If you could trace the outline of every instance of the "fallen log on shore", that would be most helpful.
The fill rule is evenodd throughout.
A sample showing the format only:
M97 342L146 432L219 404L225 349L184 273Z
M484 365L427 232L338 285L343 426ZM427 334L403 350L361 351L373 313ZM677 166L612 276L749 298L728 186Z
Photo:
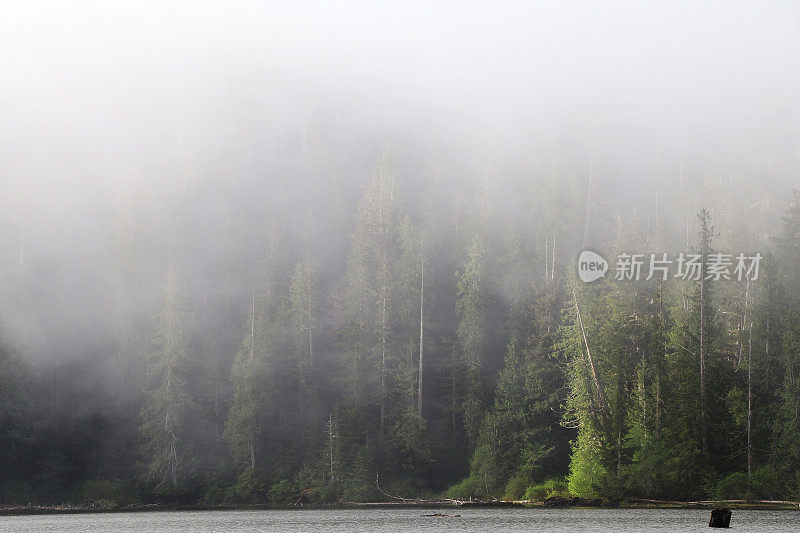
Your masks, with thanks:
M497 500L483 501L473 500L475 501L464 501L459 504L460 507L498 507L502 508L515 507L526 507L523 503L519 502L509 501L501 501Z

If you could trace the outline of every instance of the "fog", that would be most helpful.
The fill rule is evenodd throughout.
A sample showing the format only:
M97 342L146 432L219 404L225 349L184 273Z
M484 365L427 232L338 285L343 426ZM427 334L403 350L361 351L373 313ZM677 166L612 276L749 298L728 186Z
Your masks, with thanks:
M394 179L387 206L396 214L397 266L412 256L408 242L419 242L419 264L430 265L430 338L429 420L452 421L453 436L463 429L469 442L453 454L461 463L441 475L450 483L463 474L474 447L467 419L448 414L443 386L450 352L469 353L461 281L470 267L470 234L486 235L490 265L485 272L482 359L487 407L510 340L517 309L535 292L553 290L546 280L569 279L566 268L582 248L606 250L627 245L678 251L696 246L695 213L707 206L721 229L719 245L735 252L769 246L800 184L800 6L793 2L169 2L8 2L0 8L0 339L15 351L49 392L50 415L62 394L77 420L101 409L109 397L122 397L132 416L141 408L165 300L165 279L172 268L183 280L194 315L191 337L194 397L205 411L202 433L216 443L211 458L228 457L222 447L227 407L235 396L235 356L254 344L259 317L291 316L296 331L269 340L271 358L307 329L312 374L321 384L301 410L314 446L331 405L346 396L348 304L362 236L383 234L369 225L372 201L384 221L384 179ZM388 343L397 361L419 348L422 309L397 297L390 306L399 317ZM364 378L364 395L375 394L383 433L386 374L400 391L405 362L388 373L384 360L378 395L375 374ZM319 291L304 320L295 302L301 265L311 265ZM413 279L398 294L423 300ZM386 279L364 259L370 283ZM383 292L383 356L386 360L386 296ZM564 294L547 313L559 315ZM356 405L360 375L352 370ZM379 193L370 188L379 175Z
M162 198L189 180L204 180L208 197L194 199L212 205L223 191L245 192L255 173L262 188L278 187L302 172L296 149L311 125L327 147L336 147L345 178L356 191L384 145L397 145L409 170L437 150L468 167L490 157L504 163L511 174L539 148L564 143L585 163L594 156L596 178L609 190L608 201L628 207L643 191L653 189L655 160L677 172L674 162L746 160L759 164L764 187L778 198L793 183L785 170L798 164L800 77L795 66L800 45L800 11L794 3L682 2L663 4L574 2L556 3L436 3L306 2L259 5L248 2L145 3L138 5L111 3L9 2L2 9L2 124L2 254L5 272L17 265L38 271L21 303L38 332L12 331L13 335L37 343L36 355L69 347L59 338L67 327L80 338L97 334L108 302L93 291L102 275L114 210L127 193ZM202 252L191 262L200 269L207 265ZM159 220L150 219L150 228L158 232ZM457 179L475 179L480 170Z

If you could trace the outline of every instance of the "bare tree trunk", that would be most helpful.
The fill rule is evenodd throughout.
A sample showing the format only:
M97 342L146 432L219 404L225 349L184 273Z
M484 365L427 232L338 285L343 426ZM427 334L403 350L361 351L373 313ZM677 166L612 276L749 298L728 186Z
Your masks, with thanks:
M703 235L701 235L701 253L700 306L700 322L699 343L700 375L700 408L701 442L702 450L704 455L708 455L708 436L706 407L707 403L706 394L706 369L705 336L706 327L705 324L705 300L706 282L705 278L706 274L706 258L708 251L708 238L706 224L703 218L702 227Z
M573 297L575 305L577 317L584 342L588 364L589 364L591 375L595 388L598 404L600 411L603 416L607 413L606 403L601 384L599 380L591 353L589 348L588 341L583 324L581 315L575 291L573 286Z
M419 340L419 357L418 380L417 409L418 416L422 417L423 413L423 381L424 359L424 259L422 255L422 241L420 244L420 278L421 282L420 289L420 317Z
M251 362L254 358L254 353L255 339L254 335L255 319L255 289L253 289L252 294L252 304L251 327L251 335L250 358Z
M700 297L700 333L699 337L700 379L700 403L701 443L703 454L708 454L707 430L706 409L706 393L705 360L705 314L704 310L705 286L705 273L703 268L701 268ZM705 257L702 257L702 261L704 265Z
M380 427L383 432L385 424L385 408L386 386L386 356L387 334L387 319L386 315L387 299L385 292L382 301L382 348L380 389Z
M310 365L313 370L314 363L313 340L312 293L312 268L310 258L307 271L307 278L308 292L307 296L308 316L308 334L309 356Z
M173 487L177 487L177 470L178 466L177 449L177 440L173 432L171 436L170 451L170 468L171 482Z
M642 366L639 379L640 405L642 412L643 440L647 443L649 430L648 428L647 405L646 373L647 369L646 350L642 350L641 363Z
M619 424L617 430L617 458L616 470L617 486L616 490L620 490L619 486L621 478L622 451L622 424Z
M770 310L768 306L766 313L767 314L766 319L765 346L765 359L766 363L765 368L765 386L769 387L769 370L771 365L770 360ZM769 281L766 282L769 284Z
M749 314L749 298L750 280L748 276L746 287L745 298L745 306L742 318L740 324L739 329L738 342L739 346L738 363L738 367L741 367L743 360L743 343L741 334L747 326Z
M689 248L689 244L690 238L689 239L690 229L689 231L690 225L690 216L687 208L686 229L686 243L685 245L687 250Z
M660 434L661 418L661 371L663 360L656 365L655 402L655 427L654 431L657 445ZM663 341L663 356L666 360L667 348L666 336L664 335L665 321L663 303L663 276L660 281L659 302L659 313L661 333L664 337Z
M657 370L656 374L655 391L655 424L654 433L657 444L660 435L661 417L661 388L660 371Z
M252 362L254 358L254 354L255 338L254 334L255 328L255 289L252 290L252 305L251 328L250 362ZM248 443L250 455L250 462L251 470L255 471L256 467L256 459L255 438L251 427ZM250 401L252 401L251 397Z
M752 474L752 465L753 453L751 424L752 418L752 325L753 325L751 320L748 328L749 332L748 351L748 393L747 428L747 468L748 476Z
M658 230L659 212L659 202L658 185L656 185L655 198L655 209L654 224L653 229L654 239L656 238Z
M592 183L592 173L593 175L592 161L590 161L587 184L585 206L585 217L583 230L582 235L582 244L581 242L582 249L585 249L587 243L589 222L590 218L590 203Z
M329 416L328 427L329 451L329 467L330 483L332 484L335 479L335 467L334 442L336 437L334 424L332 418L332 412Z
M359 320L358 327L358 337L356 340L356 347L353 351L353 405L358 405L358 363L361 357L361 346L364 341L364 329L366 326L364 319L364 272L362 267L358 273L358 279L360 294L358 300L358 316Z
M549 271L548 273L549 265L548 240L547 237L545 237L545 250L544 254L545 262L545 268L544 279L547 280L549 276Z
M249 443L248 441L249 446L250 456L250 464L251 470L255 471L257 462L256 461L256 455L255 440L252 433L249 438Z
M353 397L354 405L358 405L358 364L359 350L357 346L353 353Z
M381 239L380 243L382 256L381 273L381 292L382 300L381 323L381 366L380 389L380 427L382 433L385 428L385 414L386 408L385 404L386 394L386 356L387 334L387 320L388 276L388 259L387 240L388 222L384 223L383 216L384 180L383 169L380 172L380 193L378 199L378 211L379 225L381 233Z
M362 294L359 295L359 324L356 348L354 349L353 366L353 391L354 405L358 405L358 363L360 358L361 352L360 352L363 340L363 334L365 326L363 303L363 270L359 269L359 285Z
M451 449L455 451L456 443L456 378L455 374L456 370L456 359L455 348L453 348L451 352Z
M736 328L736 342L735 340L737 355L737 364L736 366L737 370L741 367L743 360L743 341L742 334L745 328L745 313L744 313L738 317Z

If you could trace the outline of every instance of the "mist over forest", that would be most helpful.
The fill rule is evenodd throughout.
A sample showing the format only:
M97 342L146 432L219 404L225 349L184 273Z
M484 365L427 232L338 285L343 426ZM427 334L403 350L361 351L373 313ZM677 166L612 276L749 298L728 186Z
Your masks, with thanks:
M490 3L213 3L76 4L11 2L0 8L0 427L0 504L143 504L325 503L447 497L542 500L547 497L800 500L800 74L800 8L790 3ZM699 254L704 263L700 279L616 280L613 257L623 254ZM714 253L762 255L758 277L708 281L705 263ZM598 251L613 267L603 279L586 284L579 279L576 260L582 250Z

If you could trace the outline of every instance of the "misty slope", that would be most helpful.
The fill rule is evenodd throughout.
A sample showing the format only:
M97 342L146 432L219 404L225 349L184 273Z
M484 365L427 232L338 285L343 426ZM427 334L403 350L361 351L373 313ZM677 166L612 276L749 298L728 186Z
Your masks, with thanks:
M799 497L798 356L800 349L800 219L798 197L800 86L794 50L800 49L799 12L794 5L519 4L366 6L313 3L258 6L235 2L225 5L71 6L8 4L0 18L0 99L4 102L0 133L0 454L0 501L233 502L321 502L438 494L543 498L554 492L596 497ZM668 280L579 282L574 260L586 248L612 258L624 253L763 254L758 280L702 283L671 276Z
M122 194L93 287L105 295L92 320L99 328L77 347L63 346L35 365L14 389L33 397L32 414L13 401L8 406L12 450L26 442L30 474L16 475L7 499L86 498L112 485L121 499L150 499L152 493L183 499L290 501L311 487L310 500L382 498L373 485L376 471L387 493L413 495L442 490L469 472L469 479L452 490L461 496L495 494L522 497L527 487L549 477L570 474L570 491L583 494L695 497L709 478L740 469L746 458L742 429L743 349L755 359L754 466L772 465L776 456L789 469L787 417L793 397L791 332L796 324L776 299L797 297L792 280L795 213L782 224L780 202L731 166L703 181L700 171L677 165L677 179L663 179L652 187L653 209L614 207L598 185L599 162L582 173L573 159L552 157L513 180L501 175L505 167L487 158L470 180L456 180L441 153L413 166L420 178L405 178L400 152L386 149L365 172L364 184L345 182L335 168L298 149L300 171L281 188L252 176L221 187L216 177L192 177L168 195ZM574 258L581 245L609 253L697 250L695 206L712 205L714 250L773 253L757 283L723 282L706 295L708 358L715 427L740 429L718 431L705 453L690 446L699 436L697 396L697 283L669 279L665 284L608 280L585 286L574 277ZM577 334L572 287L579 291L585 327L607 397L607 412L595 421L582 340ZM23 302L37 272L15 265L6 278L7 297ZM424 270L422 407L419 411L420 303ZM750 347L748 321L754 322L755 349ZM24 306L15 306L14 320L24 319ZM512 181L521 185L513 193L500 187ZM791 495L791 482L773 494ZM11 366L6 379L21 380ZM40 475L51 481L30 485Z

